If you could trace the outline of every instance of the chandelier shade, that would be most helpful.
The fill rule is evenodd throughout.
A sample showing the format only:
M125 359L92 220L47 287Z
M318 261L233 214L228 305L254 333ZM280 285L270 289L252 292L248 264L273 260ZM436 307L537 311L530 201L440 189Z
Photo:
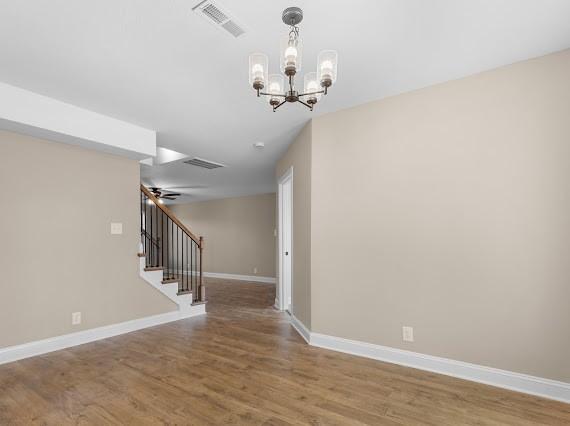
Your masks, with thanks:
M291 7L284 10L282 17L283 22L290 27L288 33L281 38L280 55L280 70L282 74L268 74L269 65L267 55L260 53L251 54L249 58L249 83L256 92L258 97L262 96L267 99L274 112L286 102L293 103L298 102L307 107L312 111L315 105L320 101L323 94L327 95L330 87L336 82L337 74L338 53L333 50L322 50L317 57L317 70L306 74L303 81L303 93L295 87L295 76L301 69L303 44L299 34L298 24L303 20L303 13L301 9L296 7Z
M251 86L263 89L265 85L268 80L268 58L266 54L260 53L254 53L249 56L249 81Z
M280 96L285 90L284 76L280 74L271 74L269 77L268 90L267 90L270 101L270 105L278 105L282 100Z
M283 36L281 40L280 68L282 72L286 74L292 70L296 73L301 70L302 58L302 41L297 32L291 31L290 33Z
M308 104L312 105L316 104L321 98L322 94L316 72L309 72L304 77L304 92L306 95L306 99Z
M322 50L318 55L317 61L318 77L321 87L327 87L331 85L336 82L337 73L337 69L338 55L336 51L332 50Z

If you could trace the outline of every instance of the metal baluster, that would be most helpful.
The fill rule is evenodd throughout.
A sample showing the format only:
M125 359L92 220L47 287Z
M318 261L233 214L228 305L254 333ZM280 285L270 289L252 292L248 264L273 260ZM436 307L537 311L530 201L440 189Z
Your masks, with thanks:
M171 240L170 242L171 246L171 248L169 260L171 269L170 268L171 274L171 278L175 277L174 276L172 271L174 271L174 245L173 222L171 218L170 223L170 232L169 236Z
M156 206L155 205L153 201L150 206L150 233L149 235L151 252L152 266L156 266L155 263L155 252L154 229L154 215L153 211L154 211Z
M139 198L140 205L139 203L140 213L140 228L141 238L141 242L144 246L144 243L142 239L143 217L143 209L142 211L143 205L142 206L143 198L143 193L141 190ZM144 250L144 247L141 249Z
M199 295L198 295L196 300L198 300L204 302L205 296L203 299L203 255L202 257L203 250L203 246L204 242L203 237L200 237L199 240L199 274L198 291Z
M186 236L186 259L185 263L187 270L186 283L186 287L187 291L189 288L189 278L188 274L192 273L191 272L189 269L188 254L188 250L189 238L190 237Z
M182 234L182 242L181 240L182 246L182 290L184 290L184 234Z
M176 274L178 278L179 276L179 257L178 259L179 253L179 238L178 233L179 235L178 228L178 224L176 227ZM180 286L180 281L179 284Z
M197 265L197 259L198 247L197 243L195 243L194 254L194 263L195 273L196 273L194 286L193 291L193 301L197 301L198 299L198 284Z
M145 196L144 204L145 212L145 226L144 231L145 251L145 265L149 267L149 249L147 239L148 219L148 207L147 209L148 203L148 197Z

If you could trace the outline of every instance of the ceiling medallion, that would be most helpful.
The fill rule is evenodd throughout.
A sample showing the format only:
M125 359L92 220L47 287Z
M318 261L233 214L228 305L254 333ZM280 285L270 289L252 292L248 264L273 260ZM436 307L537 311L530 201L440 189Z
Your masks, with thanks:
M299 33L298 24L303 20L303 11L297 7L289 7L283 11L282 18L283 22L290 27L289 33L283 37L281 44L280 63L280 69L283 74L274 74L268 75L268 56L262 53L254 53L249 56L249 82L256 91L258 96L267 96L274 112L286 102L298 102L306 106L312 111L314 106L320 99L322 95L326 95L329 89L336 80L338 55L335 50L324 50L319 53L317 59L317 72L309 72L304 77L304 90L300 93L295 86L294 77L301 69L302 42ZM285 87L285 78L288 78L288 88ZM266 92L262 90L267 87Z

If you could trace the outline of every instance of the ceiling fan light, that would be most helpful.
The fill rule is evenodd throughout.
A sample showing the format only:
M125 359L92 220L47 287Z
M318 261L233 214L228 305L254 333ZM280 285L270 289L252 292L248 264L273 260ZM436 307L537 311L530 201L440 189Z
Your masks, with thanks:
M260 90L264 88L268 78L268 58L266 54L260 53L254 53L249 56L249 82L252 87L257 90Z
M322 50L318 55L317 62L317 66L318 80L322 87L329 87L336 82L337 76L337 71L338 55L336 51L332 50Z

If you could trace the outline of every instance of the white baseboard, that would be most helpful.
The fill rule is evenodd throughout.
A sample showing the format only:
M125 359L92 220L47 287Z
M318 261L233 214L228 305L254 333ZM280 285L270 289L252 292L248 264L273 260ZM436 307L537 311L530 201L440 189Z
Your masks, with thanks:
M290 316L291 320L291 324L295 329L307 343L312 344L311 341L311 333L305 325L298 319L292 314Z
M379 345L311 332L295 317L291 315L291 324L297 331L310 345L323 348L414 368L450 376L516 391L568 403L570 403L570 383L562 382L499 369L423 354Z
M277 282L275 277L251 276L247 275L229 274L224 273L204 272L204 277L218 278L225 279L247 281L257 282L261 283L274 284Z
M205 314L204 305L196 305L190 309L182 311L174 311L124 322L95 328L27 343L10 347L0 348L0 364L7 363L67 348L103 339L178 320Z

